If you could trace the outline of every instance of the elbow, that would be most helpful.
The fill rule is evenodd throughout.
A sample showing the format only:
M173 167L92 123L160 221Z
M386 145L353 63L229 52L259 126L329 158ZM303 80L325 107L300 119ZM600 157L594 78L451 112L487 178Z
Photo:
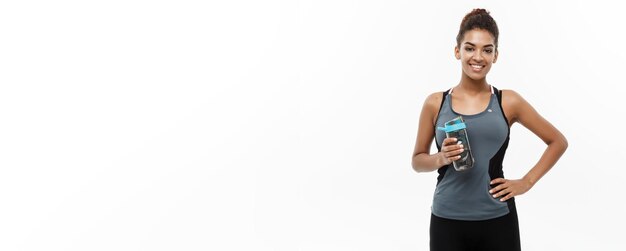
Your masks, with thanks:
M564 135L561 135L561 137L560 141L563 151L564 153L568 147L569 144L568 141Z
M565 136L559 133L555 138L549 139L551 140L544 142L550 147L556 149L560 149L560 153L564 153L568 147L569 144L568 141Z
M420 172L419 165L418 167L416 159L417 155L412 155L411 164L412 169L416 172L418 173Z
M411 166L414 171L419 173L420 171L418 167L415 162L415 157L414 155L411 161Z
M554 145L554 146L556 149L560 149L561 154L563 154L567 149L569 144L567 139L562 135L560 135L560 137L553 141Z
M411 165L413 170L418 173L421 173L429 171L426 167L425 169L424 166L421 162L420 164L419 155L421 154L415 154L412 156Z
M420 167L413 166L413 170L418 173L422 173L427 171L423 169L418 168Z

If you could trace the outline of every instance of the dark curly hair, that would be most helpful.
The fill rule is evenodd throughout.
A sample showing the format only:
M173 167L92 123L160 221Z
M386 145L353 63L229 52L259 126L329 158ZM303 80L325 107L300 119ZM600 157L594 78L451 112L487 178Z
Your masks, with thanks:
M465 15L460 25L460 29L456 38L457 42L457 47L460 48L460 44L466 32L476 28L485 30L489 32L494 38L495 45L495 49L497 52L498 44L498 39L499 31L496 23L487 10L478 8L476 8L469 13Z

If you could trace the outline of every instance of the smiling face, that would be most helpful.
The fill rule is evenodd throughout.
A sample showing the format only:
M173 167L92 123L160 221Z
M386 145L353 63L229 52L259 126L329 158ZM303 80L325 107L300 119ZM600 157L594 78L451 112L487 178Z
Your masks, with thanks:
M468 77L474 80L484 79L489 71L492 64L496 62L497 58L497 53L493 36L488 31L481 29L473 29L466 32L460 44L460 49L457 45L455 48L455 57L461 61L463 73Z

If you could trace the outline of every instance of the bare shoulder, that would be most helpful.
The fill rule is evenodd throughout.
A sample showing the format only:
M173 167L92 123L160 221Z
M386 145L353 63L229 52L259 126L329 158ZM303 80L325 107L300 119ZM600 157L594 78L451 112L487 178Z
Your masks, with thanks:
M507 116L511 121L511 123L517 122L524 116L537 113L536 112L533 107L523 98L521 94L513 90L507 89L502 89L502 106Z
M434 125L435 123L436 115L438 114L439 110L443 97L443 92L435 92L426 97L426 98L423 105L422 112L422 116L425 121L429 121L429 125L430 124Z
M505 102L511 105L513 105L518 104L524 100L522 96L517 92L513 90L509 89L503 89L502 92L502 102L505 103Z
M431 93L425 100L424 105L429 107L430 108L434 108L438 109L443 97L443 92L434 92L436 93Z
M422 112L426 112L428 114L432 117L438 113L443 97L443 92L434 92L436 93L432 93L426 97L426 98L423 105Z
M505 95L507 99L510 100L514 101L519 99L522 98L522 95L521 95L515 91L510 89L503 89L502 92L503 101L504 99Z

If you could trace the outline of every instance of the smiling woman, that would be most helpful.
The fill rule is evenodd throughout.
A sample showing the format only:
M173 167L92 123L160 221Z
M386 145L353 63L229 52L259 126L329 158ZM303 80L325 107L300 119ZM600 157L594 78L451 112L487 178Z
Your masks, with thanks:
M553 166L565 151L568 144L566 138L517 93L511 90L499 90L487 82L486 76L498 57L498 28L495 21L485 9L475 9L464 17L460 27L454 52L456 59L460 60L462 72L460 83L447 91L434 93L427 97L421 112L417 137L412 159L412 168L418 172L428 172L437 170L439 174L433 200L430 228L430 250L521 250L518 220L514 197L526 193ZM547 148L536 164L520 179L504 179L502 165L509 142L510 128L514 122L519 122L547 144ZM466 147L456 138L447 138L445 133L436 129L459 117L463 118L463 126L467 132L467 141L471 143L471 153L475 160L472 168L461 171L450 168L454 162L460 159ZM438 153L430 154L430 149L433 139L436 139Z

